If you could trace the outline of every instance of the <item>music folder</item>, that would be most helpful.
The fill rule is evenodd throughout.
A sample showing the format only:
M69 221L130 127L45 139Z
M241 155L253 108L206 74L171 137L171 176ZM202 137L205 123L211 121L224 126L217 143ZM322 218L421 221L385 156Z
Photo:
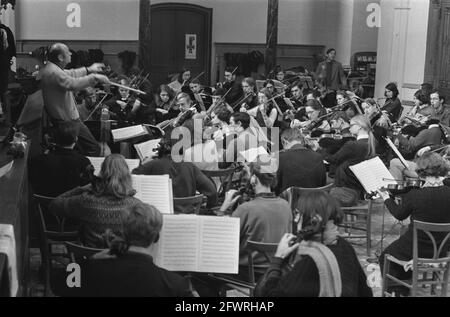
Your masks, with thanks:
M144 135L148 135L149 134L147 130L141 125L135 125L133 126L116 129L111 130L112 135L115 143L121 141L125 140Z
M377 191L377 189L384 188L389 184L397 184L392 175L386 167L378 156L377 157L367 160L355 165L349 166L350 169L358 179L364 188L367 193L373 193Z
M105 157L87 157L90 161L95 170L94 173L97 177L99 175L103 162L105 159ZM140 163L139 159L125 159L126 162L129 168L130 172L132 172L132 170L138 167Z
M154 139L141 143L137 144L133 144L139 157L142 162L144 159L153 157L153 156L157 154L155 153L161 139Z
M173 196L172 181L169 176L170 175L164 174L166 175L132 175L132 183L133 187L137 192L134 197L139 199L145 203L155 206L161 213L174 214L173 203Z
M156 265L171 271L221 273L238 274L239 252L240 219L232 217L201 216L197 215L171 215L163 214L163 224L159 240L155 246L153 253Z

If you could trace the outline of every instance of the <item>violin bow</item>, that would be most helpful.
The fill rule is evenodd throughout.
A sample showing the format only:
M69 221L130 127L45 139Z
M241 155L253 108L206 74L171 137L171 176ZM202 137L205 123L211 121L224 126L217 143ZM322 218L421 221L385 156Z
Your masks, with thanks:
M84 121L87 121L93 114L103 102L110 93L106 93L105 95L100 101L94 108L89 115Z

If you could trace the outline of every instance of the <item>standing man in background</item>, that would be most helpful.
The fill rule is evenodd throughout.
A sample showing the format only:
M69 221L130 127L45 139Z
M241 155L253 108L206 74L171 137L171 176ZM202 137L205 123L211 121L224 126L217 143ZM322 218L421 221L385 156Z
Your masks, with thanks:
M85 124L81 120L75 102L73 91L81 90L89 87L93 87L100 83L106 84L110 82L106 76L95 73L102 71L104 64L99 63L95 63L89 67L84 67L76 69L65 70L66 65L71 62L71 53L66 45L61 43L55 43L50 48L48 54L48 61L45 67L41 71L41 80L42 90L45 108L50 118L52 124L57 127L60 122L75 121L80 123L80 130L76 147L79 152L87 156L98 156L100 152L99 145Z

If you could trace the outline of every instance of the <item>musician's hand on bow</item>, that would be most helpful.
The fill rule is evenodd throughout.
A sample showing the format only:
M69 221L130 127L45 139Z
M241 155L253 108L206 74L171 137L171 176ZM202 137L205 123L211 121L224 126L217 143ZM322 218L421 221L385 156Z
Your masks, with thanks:
M431 150L431 147L429 146L425 146L418 150L417 155L419 157L423 155L425 153Z
M376 191L383 200L384 201L390 198L390 196L388 192L385 188L378 188L380 189L376 189L378 190Z
M287 234L284 234L279 243L276 251L274 256L283 259L287 258L288 256L298 248L299 244L299 242L295 243L296 236L295 235L290 233L285 233Z
M104 68L105 68L105 64L101 63L95 63L93 64L87 68L90 73L96 73L103 72Z
M108 77L104 75L99 74L95 74L93 75L95 79L97 82L98 83L105 84L109 84L110 82Z

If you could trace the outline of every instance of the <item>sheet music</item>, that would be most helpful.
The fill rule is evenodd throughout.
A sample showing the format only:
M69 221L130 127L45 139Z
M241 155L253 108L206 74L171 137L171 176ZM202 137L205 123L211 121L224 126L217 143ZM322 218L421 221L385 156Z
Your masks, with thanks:
M145 158L154 156L156 154L155 152L161 139L155 139L145 142L137 144L134 145L139 156L142 162Z
M11 169L13 165L14 160L13 162L13 160L11 161L0 168L0 177L1 177L8 173Z
M253 162L261 155L268 155L268 153L264 147L262 146L257 147L259 148L251 148L245 151L239 151L243 158L244 157L247 162Z
M162 228L155 258L155 263L161 267L171 271L197 271L198 263L199 236L200 224L196 215L163 215L163 226Z
M143 135L148 134L147 129L146 131L142 125L134 125L136 126L124 127L126 128L115 129L111 130L114 140L114 142L131 138Z
M385 187L389 184L397 184L397 182L391 179L394 178L378 156L374 158L349 167L358 179L363 186L367 193L371 193L382 187Z
M132 183L133 187L137 192L135 196L137 198L148 204L155 206L160 212L165 213L173 213L173 203L172 186L171 181L168 175L132 175Z
M92 165L93 165L95 170L94 173L97 177L99 175L103 161L104 161L105 157L87 157L90 161ZM139 166L140 162L139 159L125 159L126 162L129 168L130 172L132 172L132 170Z
M155 263L159 266L172 271L210 272L219 273L227 273L234 274L238 273L239 251L239 219L228 217L218 217L191 215L163 215L163 225L160 236L160 240L156 246L155 257Z
M203 272L228 273L238 273L239 257L239 237L240 235L239 218L225 217L202 217L202 222L200 236L201 247L199 255L199 264L198 271Z

